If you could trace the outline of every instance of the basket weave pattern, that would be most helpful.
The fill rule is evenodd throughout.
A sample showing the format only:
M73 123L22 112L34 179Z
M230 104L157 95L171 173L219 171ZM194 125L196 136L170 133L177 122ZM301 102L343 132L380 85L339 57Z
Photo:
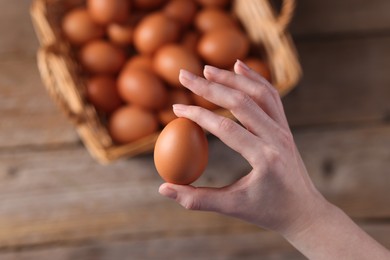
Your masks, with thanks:
M120 145L114 144L94 107L85 100L85 82L79 65L76 61L72 48L63 38L61 34L61 18L66 11L62 0L34 0L31 9L32 20L41 46L38 52L38 65L44 85L52 98L75 126L86 147L94 158L101 163L108 163L122 157L127 157L151 151L154 146L158 133L146 137L126 145ZM247 32L252 42L263 46L272 75L274 85L279 91L282 96L287 94L297 83L301 75L301 71L296 52L286 28L292 16L295 4L295 0L285 0L279 15L277 17L268 0L235 0L233 4L233 11L240 20ZM230 112L221 109L220 114L231 117Z

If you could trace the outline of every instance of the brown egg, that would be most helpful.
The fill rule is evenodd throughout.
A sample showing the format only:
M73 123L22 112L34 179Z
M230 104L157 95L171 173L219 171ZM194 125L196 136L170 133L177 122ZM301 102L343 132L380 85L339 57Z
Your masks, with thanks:
M269 69L269 68L265 62L258 58L255 58L251 57L253 58L248 58L243 61L246 63L247 67L248 66L253 70L264 77L266 79L269 81L271 81L272 77L271 78L271 73Z
M157 12L147 16L136 26L134 34L134 44L136 48L140 53L145 54L151 54L164 45L178 40L179 36L179 24L161 12Z
M62 29L65 35L69 42L75 45L81 45L86 43L89 41L103 37L104 33L103 27L95 23L91 18L89 14L85 8L77 8L67 13L64 17L62 23Z
M123 144L132 142L149 135L155 133L158 129L158 123L156 118L153 113L147 110L132 105L128 105L122 107L118 109L113 113L109 119L108 126L109 132L113 140L118 143Z
M196 94L192 93L191 95L193 101L196 105L207 109L213 111L211 110L215 110L221 107L211 102L200 96Z
M120 75L118 81L118 87L119 93L123 100L136 105L143 107L147 109L159 109L165 106L168 98L167 90L161 80L154 74L149 71L140 69L129 69L123 71Z
M233 16L226 11L221 9L215 8L205 8L196 15L194 23L198 31L205 33L208 32L218 29L223 28L238 28L238 24L237 23L233 18Z
M122 49L106 41L102 40L95 40L90 42L83 47L80 52L80 60L86 70L92 73L105 74L114 74L118 72L126 61L126 55Z
M170 90L169 95L168 102L166 107L160 110L159 110L157 115L160 122L164 125L166 125L173 120L177 118L173 111L172 106L174 104L181 104L190 105L191 103L191 99L190 95L187 91L183 90Z
M135 26L145 17L149 14L151 13L146 11L141 11L137 10L133 12L132 12L130 17L129 19L129 23L134 26Z
M247 55L249 50L250 44L248 37L242 32L236 29L227 28L223 28L209 32L203 35L200 40L198 44L198 51L201 57L209 64L220 68L224 68L228 69L233 66L237 59L243 60Z
M196 3L191 0L171 0L164 8L164 13L168 16L174 19L179 22L184 26L187 26L192 23L192 22L197 11L197 7Z
M196 54L198 41L200 37L199 33L196 31L189 31L185 33L180 42L181 45L187 49Z
M166 1L167 0L133 0L133 4L135 8L143 10L147 10L154 9L161 7Z
M184 185L188 185L196 180L201 176L207 165L208 159L208 143L204 132L201 127L189 119L183 118L178 118L169 123L162 131L156 142L154 150L154 163L159 174L166 182Z
M116 84L116 79L112 77L108 76L95 76L88 79L86 92L87 98L95 107L99 111L107 113L111 113L122 105L122 101L119 96Z
M210 7L210 6L215 7L222 7L222 8L227 6L231 1L232 0L197 0L197 2L203 6Z
M181 87L181 82L180 84L179 77L180 69L184 69L189 71L197 75L202 75L202 64L199 58L192 52L188 50L182 46L175 44L171 44L165 46L158 50L154 58L154 68L157 74L170 84L175 87Z
M120 46L126 46L132 44L133 40L133 32L134 30L132 26L128 24L124 24L112 23L114 24L110 24L107 28L107 33L110 40L112 42Z
M74 8L79 7L83 5L84 0L64 0L63 3L64 8L67 10L69 10Z
M88 10L91 15L92 19L96 22L100 24L106 25L112 23L117 23L115 22L121 23L126 22L129 16L130 1L126 0L87 0L87 6Z
M143 69L147 70L151 72L154 72L153 63L153 61L151 57L150 56L142 55L137 55L133 56L128 60L124 66L123 70L139 68L137 69Z

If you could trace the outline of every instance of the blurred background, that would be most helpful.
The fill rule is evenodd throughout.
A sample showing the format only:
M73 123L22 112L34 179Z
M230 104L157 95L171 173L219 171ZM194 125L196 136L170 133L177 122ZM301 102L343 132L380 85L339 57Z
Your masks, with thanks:
M30 0L0 0L0 122L0 259L264 259L305 259L276 233L261 230L238 220L209 213L187 211L174 203L158 195L157 190L162 182L154 169L152 154L145 155L103 166L94 161L80 141L73 127L50 99L43 86L36 66L36 53L38 45L29 14ZM290 29L298 51L304 74L300 83L283 101L297 144L315 184L325 196L357 221L361 227L386 246L390 247L390 18L390 2L386 0L348 0L340 1L300 0ZM210 161L207 170L197 184L219 186L229 183L250 170L245 161L215 138L210 138Z

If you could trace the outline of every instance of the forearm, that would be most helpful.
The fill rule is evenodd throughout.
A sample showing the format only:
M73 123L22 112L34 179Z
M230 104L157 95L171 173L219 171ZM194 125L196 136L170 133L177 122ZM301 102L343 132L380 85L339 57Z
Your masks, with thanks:
M373 239L358 226L340 209L328 203L322 216L313 221L306 227L299 232L284 235L287 240L303 254L310 259L390 259L390 252L385 248Z

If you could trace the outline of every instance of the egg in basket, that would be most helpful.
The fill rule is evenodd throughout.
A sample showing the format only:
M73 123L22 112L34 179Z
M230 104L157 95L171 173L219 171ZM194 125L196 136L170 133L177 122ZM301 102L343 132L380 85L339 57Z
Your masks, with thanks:
M266 1L196 0L62 0L35 0L32 7L33 20L42 47L37 57L42 77L49 92L73 121L81 137L93 156L101 162L109 162L122 157L152 151L156 138L163 127L176 118L172 110L172 104L177 103L198 105L228 116L229 112L190 92L181 85L178 78L180 69L185 69L202 77L203 66L207 64L231 71L236 59L242 60L270 81L284 94L292 88L300 76L300 69L290 40L283 27L277 27L274 13ZM251 24L265 21L276 23L267 29L261 26L254 28ZM291 16L292 5L285 5L284 10L291 8L284 16ZM268 36L260 35L268 30ZM273 46L270 39L275 37Z

